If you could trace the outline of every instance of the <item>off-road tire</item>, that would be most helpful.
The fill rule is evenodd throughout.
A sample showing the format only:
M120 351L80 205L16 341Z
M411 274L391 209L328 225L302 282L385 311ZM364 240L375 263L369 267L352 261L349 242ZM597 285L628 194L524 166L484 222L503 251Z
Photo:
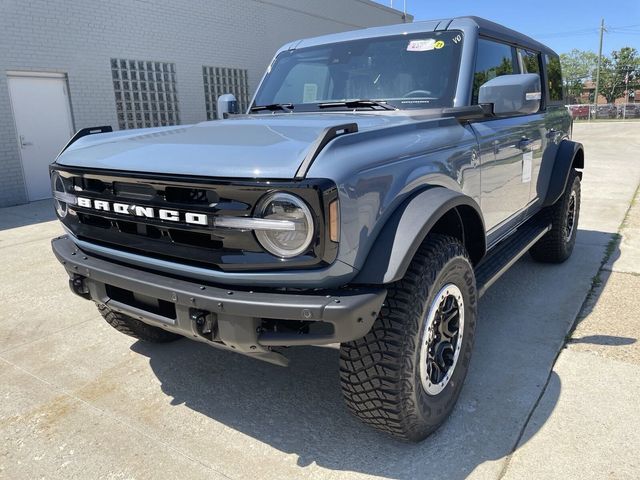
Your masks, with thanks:
M371 330L365 337L340 345L340 378L343 395L349 410L363 422L403 440L419 442L436 430L448 417L460 393L469 365L474 340L477 310L477 294L473 269L464 246L454 237L430 234L414 257L403 279L389 286L387 298ZM436 395L427 394L420 378L419 360L427 311L442 287L452 283L459 288L464 299L464 334L458 359L448 384Z
M107 323L120 332L143 341L154 343L165 343L177 340L182 338L180 335L149 325L137 319L112 310L106 306L102 305L98 305L98 310Z
M542 214L547 216L553 227L538 242L531 247L530 252L531 257L538 262L549 263L562 263L570 257L575 246L579 216L580 208L581 184L581 179L576 170L572 169L567 182L567 186L562 196ZM575 195L574 202L574 209L573 226L571 230L571 235L567 237L567 226L569 209L573 193Z

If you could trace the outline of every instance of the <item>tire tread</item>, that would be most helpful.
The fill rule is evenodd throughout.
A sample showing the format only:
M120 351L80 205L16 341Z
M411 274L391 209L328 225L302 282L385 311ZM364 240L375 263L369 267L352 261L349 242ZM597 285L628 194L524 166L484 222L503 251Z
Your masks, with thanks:
M351 413L367 424L400 439L413 441L421 440L440 425L430 425L426 431L420 424L415 402L410 398L408 384L413 383L415 339L422 325L413 319L421 317L424 298L420 298L421 287L426 281L430 289L440 271L451 258L462 256L469 262L467 253L462 244L455 238L431 233L420 247L403 278L389 287L387 298L371 330L364 337L341 345L340 356L340 382L346 404Z

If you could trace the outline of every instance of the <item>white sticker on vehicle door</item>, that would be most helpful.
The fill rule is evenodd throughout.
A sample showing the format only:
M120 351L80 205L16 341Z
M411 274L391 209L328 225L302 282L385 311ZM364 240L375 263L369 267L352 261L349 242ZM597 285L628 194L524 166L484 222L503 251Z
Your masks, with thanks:
M531 181L532 171L533 152L523 152L522 173L522 183L527 183Z

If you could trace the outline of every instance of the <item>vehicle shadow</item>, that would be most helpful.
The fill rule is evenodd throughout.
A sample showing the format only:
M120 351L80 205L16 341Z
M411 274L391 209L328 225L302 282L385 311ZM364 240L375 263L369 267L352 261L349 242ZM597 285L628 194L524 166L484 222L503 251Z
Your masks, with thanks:
M51 221L56 219L53 203L51 199L46 199L32 202L27 204L0 208L0 231L20 227Z
M554 409L562 389L561 380L551 368L578 311L599 260L592 258L595 246L576 245L575 255L564 265L541 265L525 256L490 289L480 303L480 313L471 368L461 396L450 418L436 433L420 444L408 444L393 439L363 425L349 414L343 404L338 382L338 349L323 347L299 347L285 350L291 362L289 368L282 368L185 340L159 347L139 342L132 345L132 350L148 357L153 371L161 383L162 391L173 399L172 404L180 404L287 454L296 454L299 468L314 464L330 470L362 473L396 479L462 479L478 468L496 476L503 466L500 461L538 432ZM546 400L526 429L525 423L543 391ZM575 278L575 290L567 289L565 273ZM603 255L605 246L597 248Z

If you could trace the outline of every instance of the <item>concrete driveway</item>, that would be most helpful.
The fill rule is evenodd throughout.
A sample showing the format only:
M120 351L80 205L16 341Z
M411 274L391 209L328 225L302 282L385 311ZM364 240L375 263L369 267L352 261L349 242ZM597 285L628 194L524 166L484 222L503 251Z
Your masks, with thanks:
M552 368L605 256L612 234L617 232L640 180L640 135L638 123L576 124L574 137L585 144L587 154L580 228L574 256L562 266L540 265L525 257L492 287L480 303L480 320L471 371L453 416L437 433L419 445L399 443L360 424L344 409L338 383L338 351L334 348L290 348L291 367L284 369L185 340L165 345L148 345L123 336L104 323L93 305L72 295L65 274L50 252L49 239L61 232L48 201L0 210L0 262L3 280L0 296L0 474L2 478L335 478L385 477L395 479L432 478L500 478L509 473L512 458L532 443L553 413L564 388L560 375ZM524 460L515 479L529 476ZM536 408L544 391L544 409Z

